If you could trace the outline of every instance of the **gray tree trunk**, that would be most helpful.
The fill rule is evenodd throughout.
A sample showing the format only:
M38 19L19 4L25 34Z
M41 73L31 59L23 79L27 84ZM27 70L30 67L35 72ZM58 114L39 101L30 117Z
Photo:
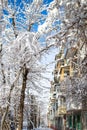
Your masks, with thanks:
M19 109L19 113L18 126L17 130L22 130L23 126L23 116L24 102L25 96L26 84L28 71L26 67L26 65L24 65L23 72L23 79L21 93L20 100Z

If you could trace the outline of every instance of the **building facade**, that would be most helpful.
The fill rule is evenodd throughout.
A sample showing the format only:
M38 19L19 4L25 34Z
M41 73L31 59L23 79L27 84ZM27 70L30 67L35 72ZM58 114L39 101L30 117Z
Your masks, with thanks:
M55 56L55 60L56 62L54 72L54 80L51 85L51 89L50 93L51 93L50 101L49 105L48 114L49 127L52 127L56 129L57 130L86 130L87 128L87 86L86 88L87 84L86 78L87 72L86 67L84 70L84 67L80 65L82 65L83 61L85 65L87 63L86 54L87 53L86 48L87 48L85 44L83 45L80 44L79 46L73 46L68 48L64 48L62 47L58 55ZM83 67L83 71L82 69ZM54 95L55 93L55 97ZM84 72L85 71L85 74Z

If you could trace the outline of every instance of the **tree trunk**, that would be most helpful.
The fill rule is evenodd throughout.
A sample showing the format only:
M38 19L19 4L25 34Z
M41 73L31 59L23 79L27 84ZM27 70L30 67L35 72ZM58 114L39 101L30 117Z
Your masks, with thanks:
M19 71L15 80L11 86L10 85L10 90L8 98L8 103L9 103L6 108L2 116L0 126L0 130L3 130L4 128L4 124L6 124L6 117L8 113L10 105L11 99L11 94L15 85L15 84L19 78L20 74L22 70L21 68L20 71ZM3 67L3 63L2 65L2 69L3 81L4 85L6 83L4 71Z
M19 109L19 113L18 126L17 130L22 130L23 126L23 116L24 102L25 96L26 84L28 71L26 67L26 65L24 65L23 72L23 79L21 93L20 100Z
M2 117L1 122L1 126L0 130L3 130L4 128L5 121L9 108L9 107L8 105Z

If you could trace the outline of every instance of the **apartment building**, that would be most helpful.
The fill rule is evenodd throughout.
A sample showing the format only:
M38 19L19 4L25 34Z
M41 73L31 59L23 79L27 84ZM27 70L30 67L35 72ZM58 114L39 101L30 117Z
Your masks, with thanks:
M85 69L81 70L81 66L82 62L85 62L86 64L86 58L84 58L86 54L86 48L85 44L83 45L80 44L79 46L73 46L69 48L62 48L59 53L59 54L55 56L55 60L56 62L54 72L54 80L52 85L51 86L51 95L48 112L48 121L50 122L50 126L54 127L57 130L67 130L65 129L72 130L70 129L77 130L86 130L87 128L87 94L83 95L85 94L79 96L79 91L81 91L83 87L81 83L80 84L81 80L83 81L82 71L86 71L84 70ZM85 83L87 86L87 84L86 80L84 84L83 82L83 86ZM86 88L85 86L86 94L87 92ZM77 87L80 86L80 88ZM54 95L55 93L55 97ZM87 72L86 73L87 75ZM56 89L53 89L54 88ZM86 107L83 107L84 106Z
M74 48L71 48L67 50L66 59L69 57L71 63L72 69L72 76L67 79L69 80L66 80L67 84L66 85L67 90L66 92L67 96L66 96L67 118L67 126L69 130L71 129L78 130L86 130L87 128L87 88L86 90L87 83L85 78L87 74L86 68L82 67L84 66L82 62L85 60L84 64L85 63L87 62L86 59L86 55L87 51L86 50L87 48L85 44L79 44L78 48L76 47ZM77 52L73 54L75 55L72 55L73 49L75 50L75 48L76 48ZM86 73L83 72L85 71ZM71 57L70 55L71 53ZM83 68L85 69L82 69Z

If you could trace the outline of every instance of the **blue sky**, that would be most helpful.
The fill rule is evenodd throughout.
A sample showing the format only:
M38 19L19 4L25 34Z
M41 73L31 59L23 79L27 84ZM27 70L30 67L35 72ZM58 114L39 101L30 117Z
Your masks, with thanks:
M24 31L22 30L23 28L26 32L28 26L26 24L25 26L25 22L27 19L25 15L24 9L25 10L23 3L24 4L23 2L27 2L25 3L29 4L34 0L8 0L8 2L11 6L13 10L14 8L17 12L18 8L19 10L16 14L16 20L17 22L22 24L23 26L23 27L18 25L20 25L19 23L17 26L17 30ZM9 21L6 27L7 28L11 28L12 26L12 17L9 16L9 14L8 10L4 9L4 13ZM38 23L37 22L33 24L31 30L33 32L37 32L38 28ZM58 29L57 30L57 31L61 29L60 28L61 21L59 20L60 21L56 21L55 24L54 22L52 26L59 25ZM53 0L43 0L43 4L49 5ZM47 15L47 11L45 10L41 12L43 13L42 14L46 16ZM45 38L43 36L40 40L41 42L45 42ZM44 23L44 20L41 19L39 25L40 23L40 25ZM56 32L54 30L50 33L55 34ZM60 8L61 10L63 9L61 8ZM13 2L16 1L15 3ZM24 20L24 23L23 22Z
M31 4L33 0L8 0L8 3L12 5L14 8L15 4L17 6L21 6L19 7L23 8L23 1L27 3L27 4ZM43 0L43 4L48 4L54 0Z
M16 15L16 21L20 22L21 23L25 26L23 27L26 31L27 30L27 26L24 24L23 24L23 20L22 20L23 18L25 22L26 20L26 18L23 9L24 11L24 8L23 1L27 3L28 4L32 4L30 3L34 0L8 0L8 3L13 7L11 8L15 8L17 11L19 6L19 10L20 9ZM31 29L32 32L37 32L38 28L38 23L34 23ZM11 27L12 23L12 18L10 17L8 18L9 22L7 26L9 29ZM52 2L54 0L43 0L43 4L49 5L51 1ZM40 41L43 45L44 43L42 42L45 42L45 35L43 38L43 35L40 39ZM8 17L9 16L9 12L6 10L4 10L5 15ZM53 25L54 27L57 23L57 25L61 23L62 22L58 21L54 23ZM47 11L45 10L41 12L43 13L41 14L47 15ZM40 21L40 24L43 24L44 22L45 21ZM20 31L20 27L18 24L18 28ZM54 31L51 32L52 34L56 32ZM15 3L13 2L16 1Z
M24 8L23 2L26 2L26 4L31 4L33 0L8 0L8 4L14 9L17 11L19 9L19 12L16 16L16 21L17 19L20 23L21 21L20 22L21 18L26 20L26 18L23 12ZM38 27L38 24L36 23L32 26L32 30L30 31L36 32ZM50 5L48 4L54 0L43 0L43 4L45 4ZM4 10L4 14L8 16L9 14L9 13L5 8ZM47 11L45 10L43 11L42 12L43 15L47 15ZM9 18L9 22L11 23L12 22L12 18ZM41 23L42 25L44 21L41 21ZM8 25L7 27L9 27ZM27 28L26 26L25 28ZM18 8L18 7L19 7L20 8Z

